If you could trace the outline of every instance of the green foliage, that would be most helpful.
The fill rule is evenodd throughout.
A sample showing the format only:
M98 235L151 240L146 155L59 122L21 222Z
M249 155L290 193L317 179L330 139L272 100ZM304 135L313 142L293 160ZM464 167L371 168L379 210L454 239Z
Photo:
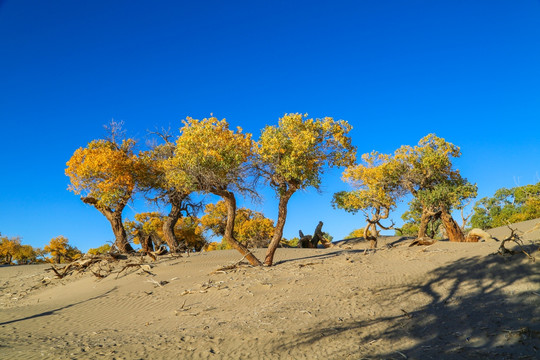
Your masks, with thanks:
M506 225L512 223L540 218L540 182L538 183L509 189L503 188L496 191L493 197L487 197L483 198L476 203L473 210L474 212L471 218L471 225L476 228L487 229Z

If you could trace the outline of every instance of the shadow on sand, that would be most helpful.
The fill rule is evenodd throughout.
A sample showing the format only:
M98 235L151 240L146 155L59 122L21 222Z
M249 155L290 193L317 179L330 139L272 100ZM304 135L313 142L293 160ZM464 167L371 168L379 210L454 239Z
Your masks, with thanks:
M498 255L464 258L426 274L426 280L416 287L403 285L378 289L380 299L384 299L380 304L385 310L382 315L374 318L330 323L323 323L307 332L298 334L295 341L283 344L279 347L316 347L321 340L334 337L337 342L340 338L355 339L356 348L342 348L328 355L332 358L405 359L540 359L540 264L531 262L520 254L509 257L503 257ZM379 347L371 348L369 344L381 340L397 345L392 348ZM420 303L415 304L415 299L425 299ZM408 302L403 306L404 298Z
M27 320L30 320L41 317L53 315L58 312L62 310L70 308L83 303L98 299L104 297L113 292L117 288L113 288L102 294L82 301L70 304L51 310L32 315L17 319L7 321L3 322L0 322L0 326L19 322Z

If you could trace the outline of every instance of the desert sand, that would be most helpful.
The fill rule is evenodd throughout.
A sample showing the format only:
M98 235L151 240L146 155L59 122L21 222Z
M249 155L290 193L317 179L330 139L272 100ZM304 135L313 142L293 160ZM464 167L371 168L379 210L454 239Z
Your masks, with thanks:
M539 220L519 225L524 233L526 249L536 257L535 263L521 252L508 257L496 254L499 242L463 243L440 241L428 247L407 247L411 239L395 237L381 237L377 252L366 251L368 243L358 240L339 241L329 249L278 249L275 266L255 268L244 265L231 269L219 269L238 262L242 257L235 251L217 251L178 257L164 256L155 261L148 258L147 272L135 266L118 273L126 263L140 261L136 256L111 265L112 273L101 280L87 272L56 279L49 265L5 266L0 268L0 359L366 359L540 359L540 252L535 251L540 243L540 229L532 230ZM491 233L497 237L504 236L504 229L494 229ZM254 253L261 259L265 249L257 249Z

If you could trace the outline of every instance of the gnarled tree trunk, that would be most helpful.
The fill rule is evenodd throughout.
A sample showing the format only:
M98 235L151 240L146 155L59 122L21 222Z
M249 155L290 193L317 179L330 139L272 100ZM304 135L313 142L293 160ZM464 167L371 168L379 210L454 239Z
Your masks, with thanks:
M278 208L278 217L276 226L274 230L273 236L267 250L264 262L264 265L268 266L272 266L273 262L273 258L276 250L281 240L283 235L283 231L286 220L287 214L287 204L295 190L291 189L280 196Z
M236 239L235 240L233 232L234 230L234 225L236 214L236 200L234 195L232 192L225 190L221 190L219 191L214 191L214 194L220 196L224 199L227 209L227 221L226 225L225 232L223 239L228 242L231 246L237 250L248 260L251 265L257 266L261 266L262 264L249 250L249 249L242 244Z
M127 234L123 225L121 214L122 213L112 212L108 218L111 224L112 229L115 236L115 245L119 251L123 253L131 252L134 250L129 243L127 238Z
M372 222L368 220L368 222L364 229L364 237L365 239L370 241L370 248L374 250L377 246L377 235L376 222ZM371 232L370 229L374 229Z
M465 238L461 229L457 223L452 217L447 209L441 209L441 219L447 233L449 240L455 242L465 242Z
M171 253L176 253L179 249L179 245L178 241L174 232L174 228L180 217L182 209L181 206L174 201L171 201L171 210L165 219L162 229L163 230L164 238L168 246Z
M128 201L129 197L118 204L114 210L110 208L100 205L97 199L90 197L82 197L81 199L84 203L89 204L93 206L105 216L110 223L115 237L115 241L114 245L119 251L123 253L131 252L134 250L129 243L127 238L127 234L123 225L122 218L122 212Z

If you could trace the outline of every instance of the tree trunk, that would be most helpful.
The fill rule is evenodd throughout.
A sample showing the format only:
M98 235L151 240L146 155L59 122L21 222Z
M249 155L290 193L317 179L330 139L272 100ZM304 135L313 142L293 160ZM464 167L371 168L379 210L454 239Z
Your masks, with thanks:
M213 192L217 195L220 196L224 199L227 209L227 221L224 235L223 240L227 241L230 245L241 253L248 260L251 265L256 266L261 266L262 264L244 245L234 238L234 225L236 214L236 200L234 194L231 192L225 190L223 191L219 191Z
M162 230L163 230L165 240L168 246L171 253L175 253L179 250L179 246L178 240L174 232L174 228L179 219L181 215L181 206L173 201L171 201L171 210L168 215L165 219Z
M368 219L368 223L364 229L364 237L365 239L370 241L370 248L374 250L377 246L377 238L376 223L371 223ZM373 232L370 232L370 228L373 228Z
M115 212L108 216L108 218L111 224L112 229L115 236L115 245L119 252L124 253L132 252L133 250L127 239L127 235L121 217L121 213Z
M313 236L311 242L313 248L317 248L319 242L322 242L323 236L322 228L323 224L322 220L321 222L320 220L316 228Z
M154 251L154 248L151 235L144 235L146 236L142 237L141 242L142 251L146 253Z
M265 258L264 263L265 266L272 266L275 252L282 238L284 228L286 220L287 214L287 208L288 202L294 192L293 190L289 190L280 196L278 208L278 217L276 226L274 229L273 237L268 247Z
M418 234L417 238L422 238L427 236L427 231L429 223L431 216L428 210L423 210L421 216L418 232Z
M453 242L465 242L465 239L463 233L460 228L456 221L453 219L451 215L447 209L442 209L441 214L441 219L447 233L449 240Z
M119 203L114 210L114 211L110 208L99 205L99 202L95 198L89 197L81 197L81 199L84 203L89 204L93 206L105 216L109 221L111 225L113 232L115 236L115 242L114 244L118 250L123 253L132 252L133 250L127 239L127 235L122 221L122 212L130 197L131 197L131 193L130 196L124 199L124 201Z

